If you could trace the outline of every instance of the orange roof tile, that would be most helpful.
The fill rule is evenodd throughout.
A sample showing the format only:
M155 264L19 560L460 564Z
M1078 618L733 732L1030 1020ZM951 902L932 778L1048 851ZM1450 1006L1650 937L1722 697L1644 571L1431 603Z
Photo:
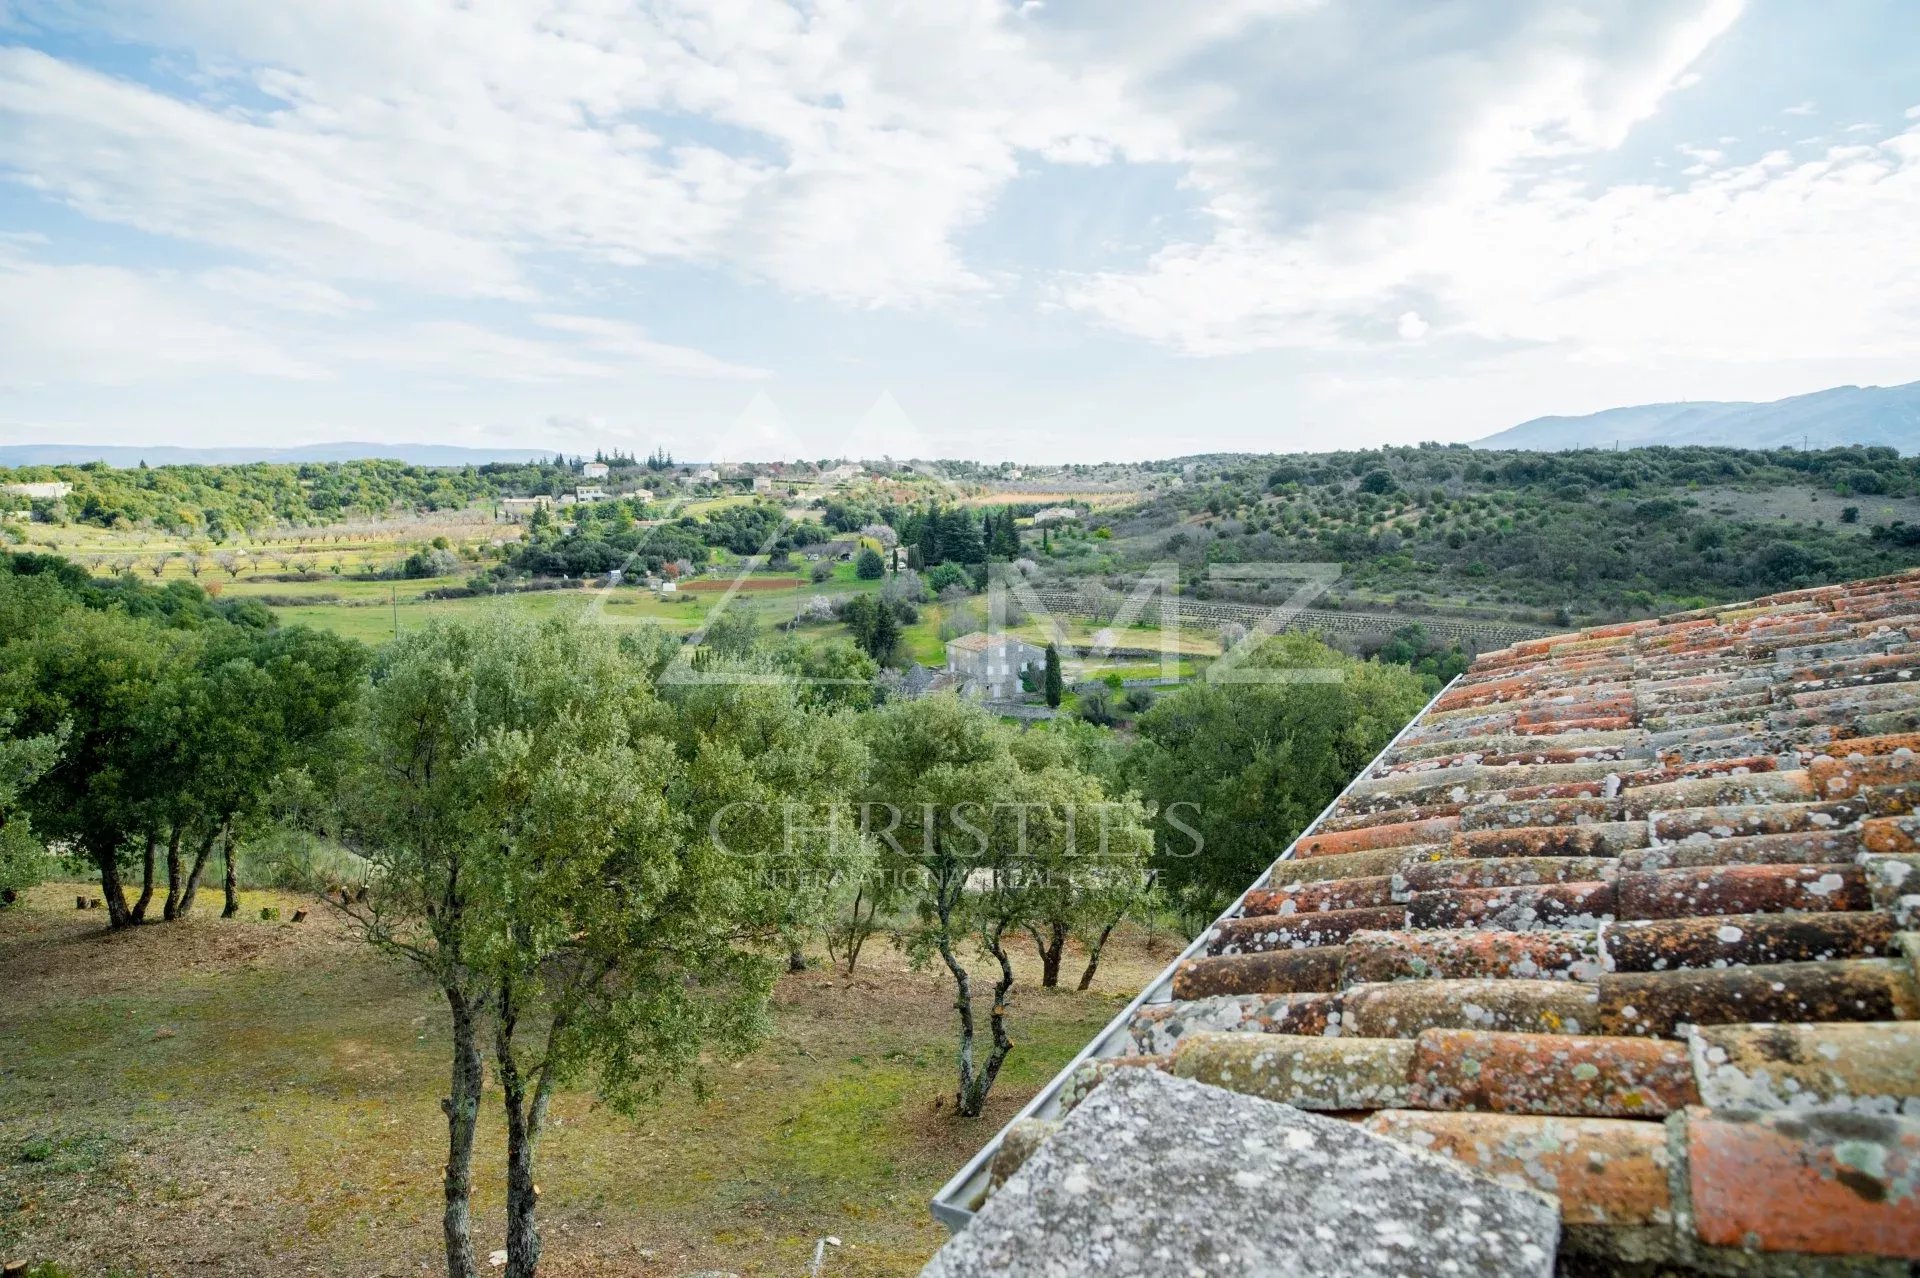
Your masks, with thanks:
M1634 1256L1683 1268L1733 1264L1717 1252L1874 1258L1920 1260L1920 571L1525 642L1482 657L1392 744L1171 974L1171 1001L1140 1007L1119 1042L1175 1074L1309 1108L1374 1112L1368 1128L1561 1198L1564 1253L1619 1254L1607 1230L1631 1229Z

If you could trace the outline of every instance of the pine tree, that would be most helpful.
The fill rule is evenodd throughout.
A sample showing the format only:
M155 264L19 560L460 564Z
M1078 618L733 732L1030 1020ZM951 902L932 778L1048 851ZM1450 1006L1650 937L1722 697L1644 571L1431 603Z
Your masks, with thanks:
M1062 699L1064 687L1059 655L1056 646L1048 643L1045 651L1044 692L1046 702L1049 707L1058 708Z
M970 565L983 561L986 554L985 542L966 507L956 506L940 514L938 532L938 547L940 559Z

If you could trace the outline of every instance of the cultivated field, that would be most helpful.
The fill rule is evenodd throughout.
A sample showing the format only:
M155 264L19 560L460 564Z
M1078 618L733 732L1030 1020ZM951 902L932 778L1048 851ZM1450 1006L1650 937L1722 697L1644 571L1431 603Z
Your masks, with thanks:
M58 1261L67 1274L412 1275L437 1271L447 1031L444 1002L399 965L371 952L322 909L302 924L259 922L257 906L301 904L289 893L244 892L242 919L203 918L108 936L97 913L73 911L74 884L46 884L0 915L0 1070L0 1257ZM713 1067L705 1100L681 1093L629 1120L597 1107L590 1095L561 1095L542 1152L542 1216L553 1275L675 1275L708 1268L744 1274L804 1274L816 1237L839 1236L827 1275L913 1274L944 1237L926 1213L928 1196L1170 958L1178 942L1162 931L1149 954L1138 932L1110 946L1092 992L1038 990L1025 960L1011 1029L1017 1044L983 1120L952 1118L953 991L944 973L910 971L898 955L876 942L853 978L825 969L780 978L773 1039L747 1060ZM483 1254L504 1244L499 1118L487 1109L477 1163L476 1241Z
M35 526L29 548L63 554L102 576L128 570L144 581L193 580L221 598L254 598L273 608L284 623L315 626L375 644L436 618L453 619L503 607L536 616L576 610L609 625L659 625L679 635L701 628L718 607L752 612L767 630L792 619L817 595L831 600L878 589L880 582L859 580L851 563L836 563L831 579L818 583L794 574L749 573L735 590L736 563L721 563L711 575L687 580L676 595L662 596L635 586L612 588L583 584L563 589L444 599L427 596L466 583L465 575L412 579L371 578L438 537L471 556L520 534L518 526L493 522L484 510L469 510L418 520L381 521L296 530L216 548L152 533L116 533L84 526ZM1083 650L1100 641L1113 648L1159 648L1161 632L1145 627L1099 628L1081 619L1061 618L1068 642ZM940 633L946 606L923 605L920 621L903 629L905 651L922 664L942 666L946 659ZM1067 661L1069 678L1115 671L1128 678L1158 675L1158 661L1142 666L1138 657ZM1180 637L1176 648L1188 659L1218 656L1219 644L1209 632L1193 630ZM847 636L839 623L812 623L798 631L807 640ZM1035 621L1013 628L1023 637L1044 644L1050 635ZM318 580L277 580L292 572L320 575ZM698 504L708 507L747 500L740 498Z

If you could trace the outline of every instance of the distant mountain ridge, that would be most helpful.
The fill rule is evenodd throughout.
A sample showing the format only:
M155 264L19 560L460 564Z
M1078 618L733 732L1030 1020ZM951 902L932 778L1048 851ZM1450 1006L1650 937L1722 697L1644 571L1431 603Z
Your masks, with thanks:
M1920 452L1920 381L1892 387L1844 386L1770 402L1689 402L1621 407L1582 416L1543 416L1472 442L1474 448L1555 451L1580 448L1634 447L1660 444L1761 448L1798 447L1890 446L1905 454Z
M61 465L101 461L117 468L132 467L143 461L150 465L335 462L369 459L390 459L416 465L452 467L553 458L561 450L524 447L475 448L416 443L329 442L283 448L140 446L49 443L0 446L0 466Z

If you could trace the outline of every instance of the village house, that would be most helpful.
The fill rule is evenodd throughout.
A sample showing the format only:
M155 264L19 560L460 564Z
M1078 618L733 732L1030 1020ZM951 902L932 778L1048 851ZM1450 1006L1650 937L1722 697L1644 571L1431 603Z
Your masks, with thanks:
M580 503L591 503L606 500L609 496L600 485L581 485L576 487L575 494L576 501Z
M591 462L583 464L582 473L586 479L606 479L611 471L608 464L601 462Z
M1033 515L1032 519L1034 526L1065 522L1077 521L1079 517L1078 512L1071 507L1061 506L1042 509Z
M948 670L962 675L990 700L1014 700L1021 694L1020 676L1023 671L1044 669L1045 649L1010 635L975 632L949 641L946 645Z
M545 507L552 507L554 502L552 497L545 495L520 498L512 497L502 498L500 504L502 517L513 522L519 522L531 517L536 510Z

